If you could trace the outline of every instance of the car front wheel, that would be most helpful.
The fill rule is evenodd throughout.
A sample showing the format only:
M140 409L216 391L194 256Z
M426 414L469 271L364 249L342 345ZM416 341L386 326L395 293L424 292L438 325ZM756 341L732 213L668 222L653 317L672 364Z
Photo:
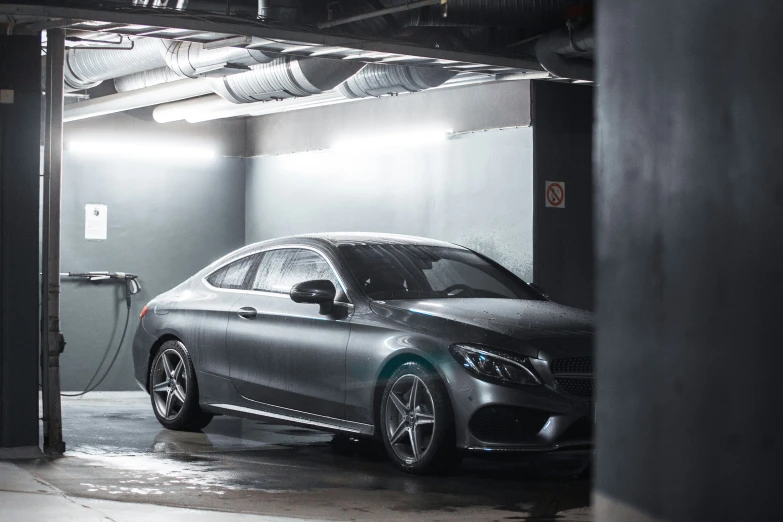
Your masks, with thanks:
M395 464L406 472L424 474L443 472L452 469L459 461L459 454L456 447L453 414L449 398L443 382L435 372L417 362L409 362L401 365L392 375L387 382L381 402L380 422L381 433L387 452Z

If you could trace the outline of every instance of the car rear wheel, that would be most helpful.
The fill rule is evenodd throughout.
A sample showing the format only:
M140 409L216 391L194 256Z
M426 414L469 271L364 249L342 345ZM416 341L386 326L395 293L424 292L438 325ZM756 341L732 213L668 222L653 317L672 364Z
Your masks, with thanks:
M213 415L203 411L198 404L198 388L195 374L189 353L182 342L171 340L165 342L159 349L152 363L149 377L151 401L154 412L158 420L164 427L174 430L199 430L207 426L212 419Z
M397 466L407 472L421 474L437 473L447 471L457 465L460 459L456 446L453 414L449 398L443 382L435 372L416 362L409 362L400 366L392 375L387 382L381 402L380 422L381 435L388 454Z

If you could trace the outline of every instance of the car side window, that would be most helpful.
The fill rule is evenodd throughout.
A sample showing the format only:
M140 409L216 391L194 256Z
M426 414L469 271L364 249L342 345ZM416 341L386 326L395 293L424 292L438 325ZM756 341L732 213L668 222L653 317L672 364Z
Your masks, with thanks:
M254 263L258 255L252 255L240 259L229 264L217 270L207 277L207 281L213 286L217 288L228 289L244 289L247 276Z
M343 300L344 292L332 268L322 256L311 250L291 248L292 249L280 249L264 252L251 286L251 290L288 294L293 286L304 281L323 279L331 281L337 290L337 300Z

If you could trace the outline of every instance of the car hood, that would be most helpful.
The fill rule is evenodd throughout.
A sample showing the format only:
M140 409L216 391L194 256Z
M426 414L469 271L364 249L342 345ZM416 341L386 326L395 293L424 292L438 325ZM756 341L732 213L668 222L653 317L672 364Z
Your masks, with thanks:
M426 316L430 316L467 325L519 340L526 340L547 338L580 337L591 336L593 332L593 314L587 311L570 307L547 301L480 298L461 299L457 298L446 298L442 299L408 300L390 300L373 304ZM427 321L417 321L422 324Z

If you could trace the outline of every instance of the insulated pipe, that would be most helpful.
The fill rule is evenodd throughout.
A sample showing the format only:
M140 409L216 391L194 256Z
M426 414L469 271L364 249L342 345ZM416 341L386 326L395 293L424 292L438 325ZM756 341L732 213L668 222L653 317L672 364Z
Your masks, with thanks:
M212 94L212 90L205 79L184 79L147 88L115 94L77 103L69 104L64 113L64 121L68 122L133 109L190 98L207 94Z
M576 29L563 29L542 35L536 42L535 51L536 57L547 72L558 77L576 80L595 81L594 63L592 58L595 47L593 35L593 24Z
M208 96L196 99L164 105L156 108L153 112L153 116L157 122L172 121L172 119L185 120L190 123L195 123L233 117L258 116L292 111L356 101L362 98L351 99L346 98L336 90L331 90L316 96L243 104L233 104L217 96Z
M178 120L185 120L190 123L194 123L232 117L253 116L258 116L364 100L369 98L347 98L335 89L323 93L305 98L295 98L278 101L271 101L242 104L233 104L222 99L217 96L208 96L157 106L153 112L153 118L160 123ZM463 73L442 85L432 89L448 88L496 81L492 76L467 73ZM535 71L529 74L510 75L501 77L497 80L514 80L549 77L549 73Z
M185 42L178 42L171 46L166 54L165 62L179 77L187 77L194 78L206 73L232 66L249 66L271 62L275 58L257 50L233 47L227 47L212 49L204 49L203 43Z
M240 104L268 100L307 96L320 93L334 88L364 67L364 63L351 61L316 58L299 58L287 56L269 63L252 67L250 71L221 78L209 79L210 84L216 93L230 102Z
M114 83L117 92L126 92L145 88L182 79L180 75L168 67L162 67L115 78Z
M72 90L88 89L96 86L104 80L110 79L159 67L166 66L166 53L172 44L170 41L153 38L138 38L130 40L133 44L133 49L71 49L66 53L64 77L67 89Z
M273 58L258 50L232 47L205 49L203 43L177 42L153 38L136 38L131 40L134 48L128 49L117 48L109 49L71 49L66 56L65 78L68 89L75 90L88 89L96 86L104 80L132 75L142 74L120 82L130 89L132 85L148 86L160 83L165 79L171 81L174 77L187 78L195 78L211 72L220 71L223 75L241 71L252 65L270 62ZM161 69L167 66L171 72L167 73ZM155 73L141 74L154 69Z
M348 79L339 86L339 91L347 98L358 98L419 91L439 86L455 76L458 72L441 69L392 65L369 64L356 74Z
M175 121L185 120L192 115L209 114L216 114L228 110L240 108L240 113L247 110L248 107L257 104L244 104L240 105L232 103L215 94L163 104L156 107L153 111L153 117L157 123L167 123ZM230 114L227 118L234 114Z

